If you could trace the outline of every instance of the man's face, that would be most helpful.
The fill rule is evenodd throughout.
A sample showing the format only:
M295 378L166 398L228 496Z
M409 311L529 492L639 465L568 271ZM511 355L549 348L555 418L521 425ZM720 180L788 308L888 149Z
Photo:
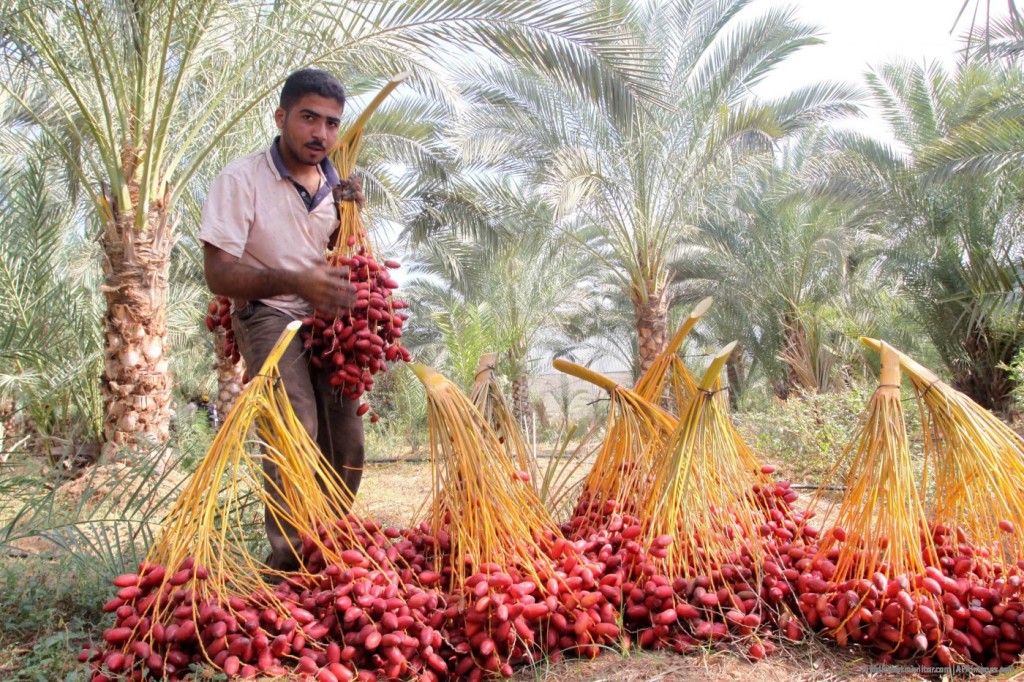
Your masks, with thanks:
M307 165L316 165L320 163L337 140L339 135L343 105L333 99L314 94L307 94L294 103L287 111L279 107L275 112L275 120L281 133L281 138L287 152L294 160Z

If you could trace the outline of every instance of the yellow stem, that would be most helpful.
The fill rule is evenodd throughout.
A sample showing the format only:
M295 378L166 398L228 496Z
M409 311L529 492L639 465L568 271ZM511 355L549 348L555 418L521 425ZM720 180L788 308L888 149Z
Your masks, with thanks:
M700 388L706 391L711 391L718 382L721 371L738 343L734 341L723 348L713 359L705 373L699 385Z

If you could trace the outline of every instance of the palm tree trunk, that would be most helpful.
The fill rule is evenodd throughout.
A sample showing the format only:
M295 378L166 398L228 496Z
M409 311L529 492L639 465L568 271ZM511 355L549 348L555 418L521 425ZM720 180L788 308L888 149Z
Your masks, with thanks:
M745 362L741 347L737 347L729 357L726 362L726 369L729 389L728 393L730 407L733 411L738 409L738 402L742 389L745 372Z
M653 293L649 292L646 302L635 296L633 300L640 361L640 375L644 374L654 362L660 353L665 349L667 341L668 317L668 298L665 291L661 290Z
M1002 366L1010 366L1019 349L1019 345L1015 343L993 343L985 330L977 330L970 333L961 345L968 358L967 362L953 368L952 386L965 394L982 406L1005 417L1015 416L1016 407L1012 393L1013 385L1010 375Z
M520 375L513 380L512 385L512 409L514 418L523 429L524 434L529 438L532 431L532 423L533 417L530 405L529 388L529 379L527 375Z
M245 365L244 360L240 359L236 362L232 356L228 354L225 341L226 331L223 327L219 327L214 333L214 346L216 354L214 369L217 375L218 385L218 393L214 403L221 422L225 419L237 400L243 388L243 377L245 373Z
M783 322L783 349L780 356L786 366L786 375L783 399L787 399L795 393L806 391L815 392L818 388L814 379L815 374L808 344L806 329L795 313L790 312L785 315Z
M171 395L171 381L166 357L167 333L166 320L170 248L172 244L169 216L163 209L163 202L154 202L149 208L143 228L136 231L134 211L121 211L112 203L114 218L107 223L102 239L105 281L102 288L107 300L107 313L105 317L105 367L101 382L104 402L103 429L103 457L110 458L120 448L142 448L166 441L169 434L169 410Z

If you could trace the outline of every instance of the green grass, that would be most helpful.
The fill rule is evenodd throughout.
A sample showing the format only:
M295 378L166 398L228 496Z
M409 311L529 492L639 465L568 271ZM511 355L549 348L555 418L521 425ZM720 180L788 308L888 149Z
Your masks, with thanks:
M37 554L22 558L6 558L0 562L0 679L13 681L51 682L58 680L74 681L88 679L87 669L75 660L80 648L92 638L98 637L109 620L101 609L110 590L108 581L77 572L72 563L66 560L49 560Z
M829 483L840 486L846 470L840 467L835 478L828 482L829 474L855 430L873 392L873 388L855 387L845 393L813 395L787 401L774 401L758 410L738 414L736 420L739 430L763 460L779 466L779 474L795 483L817 485ZM920 464L921 458L921 436L920 415L911 391L905 390L904 413L910 438L911 454Z

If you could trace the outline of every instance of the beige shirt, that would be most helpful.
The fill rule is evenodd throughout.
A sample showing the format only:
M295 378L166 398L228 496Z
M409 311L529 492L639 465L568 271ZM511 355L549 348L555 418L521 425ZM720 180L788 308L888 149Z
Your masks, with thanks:
M239 259L240 263L258 268L300 270L324 263L330 237L339 226L336 206L330 192L310 211L283 167L268 148L230 162L211 184L203 210L199 238ZM263 299L264 303L298 318L311 314L311 306L298 296L289 295ZM326 173L325 183L337 183L337 174L328 162L320 170Z

